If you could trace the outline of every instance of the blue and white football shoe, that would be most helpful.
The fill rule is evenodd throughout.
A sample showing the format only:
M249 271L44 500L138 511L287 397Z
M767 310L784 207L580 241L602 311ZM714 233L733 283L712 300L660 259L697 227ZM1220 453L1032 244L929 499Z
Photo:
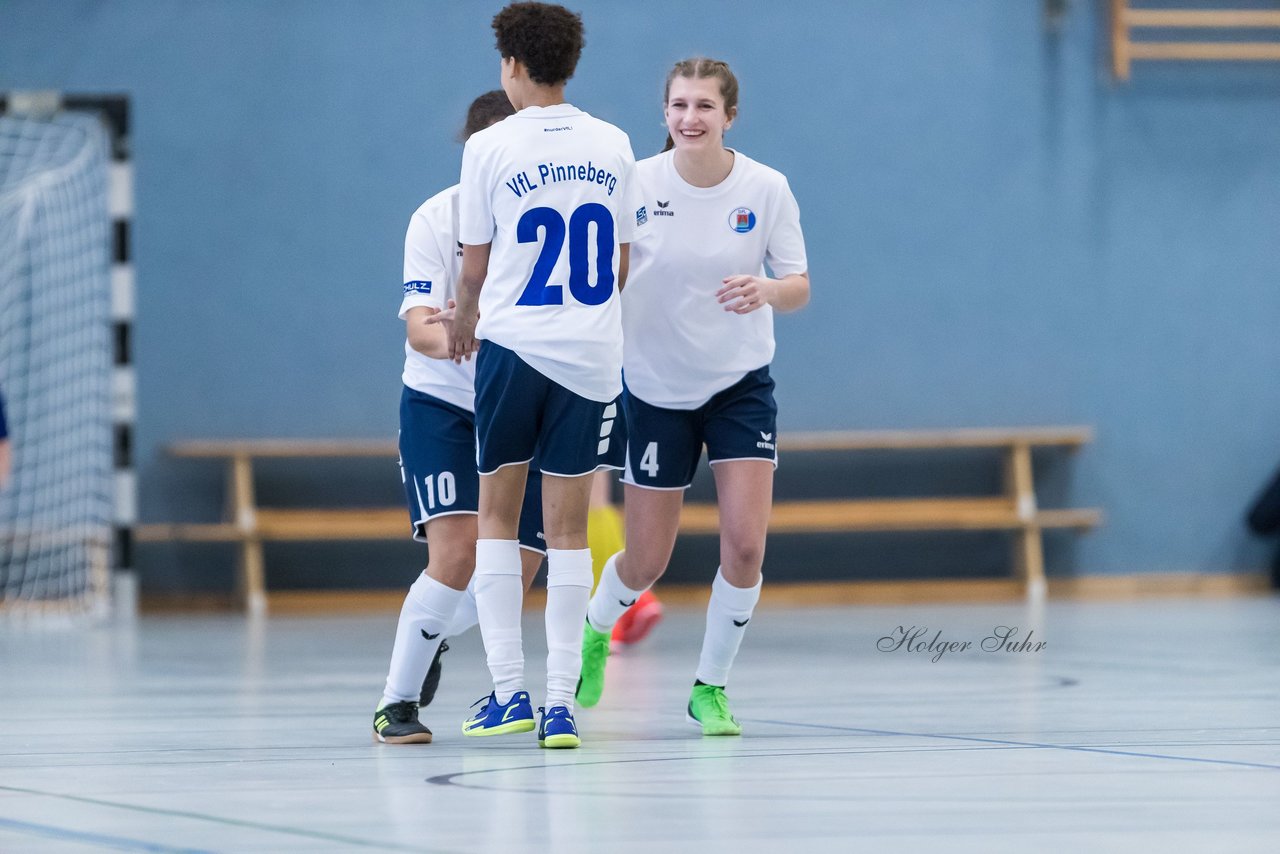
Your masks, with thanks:
M581 742L572 714L565 705L557 705L548 710L540 707L539 712L542 716L538 732L538 744L545 748L578 748Z
M517 691L506 704L498 704L494 692L472 705L485 704L473 716L464 721L462 728L463 734L467 736L489 736L532 731L535 727L534 716L529 694L525 691Z

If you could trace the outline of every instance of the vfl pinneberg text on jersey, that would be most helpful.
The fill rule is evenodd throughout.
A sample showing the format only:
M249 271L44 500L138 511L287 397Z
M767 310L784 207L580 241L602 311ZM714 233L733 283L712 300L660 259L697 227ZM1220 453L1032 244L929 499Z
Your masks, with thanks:
M607 195L611 196L617 184L617 176L611 172L597 167L590 160L585 164L564 164L544 163L537 166L538 182L531 180L527 171L521 171L504 183L518 198L527 193L531 193L544 185L566 181L579 181L598 184L607 189Z

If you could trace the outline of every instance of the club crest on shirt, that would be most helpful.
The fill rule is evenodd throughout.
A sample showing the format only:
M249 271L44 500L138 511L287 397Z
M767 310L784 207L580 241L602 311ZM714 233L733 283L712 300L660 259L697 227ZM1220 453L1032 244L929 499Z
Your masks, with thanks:
M745 207L740 207L733 210L729 216L728 223L731 229L738 233L744 234L749 232L755 227L757 219L753 211Z
M646 206L641 206L636 212L636 225L641 226L647 223L648 218L647 213Z

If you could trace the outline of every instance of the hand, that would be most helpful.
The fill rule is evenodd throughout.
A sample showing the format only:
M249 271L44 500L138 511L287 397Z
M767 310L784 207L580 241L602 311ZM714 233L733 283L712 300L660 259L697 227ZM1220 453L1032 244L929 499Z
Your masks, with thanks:
M0 489L4 488L10 476L12 461L10 439L0 439Z
M444 326L447 337L447 357L459 364L465 360L469 360L479 345L474 336L475 327L478 321L478 314L469 313L459 316L455 299L449 299L446 308L430 316L423 321L427 325L440 324Z
M775 284L772 280L762 277L743 274L739 274L723 278L723 287L715 294L725 310L740 314L748 314L770 303Z
M447 331L455 318L456 314L456 308L457 302L453 299L448 299L446 308L438 311L424 322L427 324L438 323L444 323Z

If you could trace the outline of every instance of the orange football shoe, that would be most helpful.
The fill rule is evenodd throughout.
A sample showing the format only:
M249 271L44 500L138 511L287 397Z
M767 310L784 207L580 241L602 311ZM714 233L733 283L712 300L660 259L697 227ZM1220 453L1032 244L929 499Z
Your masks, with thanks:
M646 590L637 600L616 622L610 639L615 643L628 645L637 643L645 638L662 618L663 606L651 590Z

